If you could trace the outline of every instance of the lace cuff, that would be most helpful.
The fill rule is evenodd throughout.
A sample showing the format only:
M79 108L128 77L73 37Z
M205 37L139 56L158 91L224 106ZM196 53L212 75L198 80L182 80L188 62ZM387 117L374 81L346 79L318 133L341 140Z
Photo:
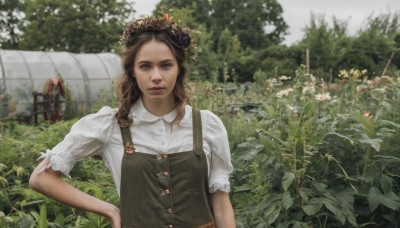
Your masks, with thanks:
M229 181L227 182L218 182L210 185L209 188L209 192L212 193L216 192L218 190L225 192L230 192L230 185Z
M47 150L46 153L41 152L41 156L36 160L38 160L46 158L49 158L49 164L48 164L39 171L40 172L44 171L50 168L51 168L55 171L59 171L65 175L66 176L70 178L69 173L72 169L76 162L75 159L66 157L62 157L62 154L57 154L55 153L51 150Z

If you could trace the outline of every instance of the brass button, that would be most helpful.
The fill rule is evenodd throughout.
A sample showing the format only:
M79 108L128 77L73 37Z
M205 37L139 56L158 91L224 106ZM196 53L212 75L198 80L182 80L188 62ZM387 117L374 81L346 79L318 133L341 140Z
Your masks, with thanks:
M129 143L130 142L126 143L125 148L125 152L129 154L133 154L135 151L135 150L134 146L129 144Z
M168 213L172 214L173 213L173 209L172 208L168 208Z
M169 195L171 192L171 190L167 189L165 191L164 189L161 193L162 196L167 195Z

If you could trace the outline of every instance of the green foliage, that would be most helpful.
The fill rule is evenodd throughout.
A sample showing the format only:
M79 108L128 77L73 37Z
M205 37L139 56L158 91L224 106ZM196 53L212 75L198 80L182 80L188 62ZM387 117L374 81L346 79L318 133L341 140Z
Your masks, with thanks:
M293 69L306 63L306 48L310 54L310 72L327 81L333 82L341 69L367 69L370 77L381 75L392 53L396 53L400 45L400 25L399 20L400 12L396 11L369 16L363 28L353 35L347 34L348 22L339 20L333 17L331 24L322 16L311 14L309 23L305 26L303 39L289 47L281 43L288 27L282 16L283 9L277 0L250 0L246 1L232 0L211 1L163 0L157 6L154 13L159 12L162 5L173 9L173 15L181 24L199 31L196 35L202 50L200 54L198 63L190 67L192 79L200 81L211 79L213 71L220 71L224 67L221 63L227 63L231 71L235 71L237 82L250 82L257 70L262 70L270 78L291 74ZM53 51L88 52L121 51L117 43L123 27L133 16L134 6L126 0L98 1L82 0L64 1L60 0L32 1L16 0L14 1L0 1L1 11L4 16L0 20L0 26L4 31L0 33L0 44L2 48ZM391 60L387 72L391 75L396 75L400 65L400 56L398 52Z
M72 120L64 122L62 121L52 125L48 123L44 123L38 126L32 126L24 125L14 122L0 122L0 138L1 140L0 155L0 227L110 227L107 220L100 216L78 211L54 201L28 188L28 181L30 174L38 163L36 159L40 156L40 152L53 147L60 142L76 120ZM107 199L108 201L118 205L119 199L110 174L106 169L102 161L91 159L87 159L76 165L71 175L80 177L80 179L70 180L66 179L67 182L80 189L101 199Z
M232 74L226 63L218 72L214 71L213 81L191 84L191 103L195 108L209 109L219 115L225 124L229 136L234 170L231 176L231 196L238 227L358 227L367 226L398 227L400 219L399 152L398 142L400 125L400 78L384 76L371 79L350 77L331 83L327 83L299 69L288 77L266 78L263 71L258 71L257 82L245 85L228 82ZM0 150L0 227L111 227L106 218L97 215L69 208L27 188L27 182L40 151L50 148L60 141L75 121L59 122L52 125L45 123L36 127L10 122L0 122L0 138L2 142ZM100 160L88 158L77 164L71 172L72 179L65 179L68 183L98 198L119 205L119 200L111 176ZM104 92L96 107L111 105L115 100L112 92Z
M133 11L130 4L125 0L119 1L96 1L82 0L66 1L59 0L43 1L35 0L26 2L26 19L29 23L23 30L24 35L20 44L20 48L31 50L47 50L77 52L98 52L111 51L115 49L123 28L124 22L132 17Z
M397 227L400 216L399 209L400 204L398 177L399 150L393 140L399 137L400 127L398 115L394 113L399 107L400 80L388 77L374 78L377 83L367 80L344 80L341 88L326 86L317 86L320 82L310 75L298 70L292 82L285 83L269 80L257 83L258 86L270 88L268 97L264 97L265 108L256 115L260 119L253 134L235 148L232 156L236 170L231 178L234 185L232 197L238 224L243 227L356 227L371 224L388 227ZM255 186L262 186L263 195L259 195ZM315 93L305 87L315 86ZM379 97L370 91L379 90ZM360 89L367 85L369 89ZM323 100L320 94L325 94Z
M218 42L218 37L220 37L222 32L226 29L230 30L232 34L237 35L240 42L245 47L256 49L265 47L271 43L278 43L282 40L288 25L281 16L283 12L282 8L278 1L274 0L269 0L265 1L259 0L249 0L244 2L239 0L201 1L173 0L171 1L163 0L157 6L158 10L163 4L168 7L181 8L188 8L193 10L192 16L199 24L203 24L217 39L214 39L215 46ZM265 25L269 25L269 29L264 29Z
M26 22L23 18L24 4L25 0L11 0L13 1L2 0L0 3L0 15L1 13L0 22L0 48L7 49L17 49L20 40L21 30L24 26Z

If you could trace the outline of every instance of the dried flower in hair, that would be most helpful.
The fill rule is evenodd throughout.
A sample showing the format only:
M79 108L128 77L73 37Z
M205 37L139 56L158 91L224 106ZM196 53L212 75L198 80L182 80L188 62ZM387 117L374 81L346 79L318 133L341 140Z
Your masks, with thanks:
M120 39L120 43L123 47L128 48L133 45L137 36L142 33L152 31L156 32L163 31L167 33L177 45L185 51L186 57L187 60L195 62L198 58L198 53L202 51L197 45L197 40L191 37L193 31L187 28L183 28L177 25L172 16L168 13L162 12L162 16L149 16L145 18L136 20L129 25L124 31Z

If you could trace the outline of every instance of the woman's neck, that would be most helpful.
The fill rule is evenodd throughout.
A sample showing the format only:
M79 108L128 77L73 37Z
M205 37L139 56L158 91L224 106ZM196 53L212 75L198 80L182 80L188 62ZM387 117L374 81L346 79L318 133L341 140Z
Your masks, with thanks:
M143 106L152 114L159 117L163 116L169 113L175 109L176 107L176 102L172 99L156 101L151 100L147 100L142 98Z

